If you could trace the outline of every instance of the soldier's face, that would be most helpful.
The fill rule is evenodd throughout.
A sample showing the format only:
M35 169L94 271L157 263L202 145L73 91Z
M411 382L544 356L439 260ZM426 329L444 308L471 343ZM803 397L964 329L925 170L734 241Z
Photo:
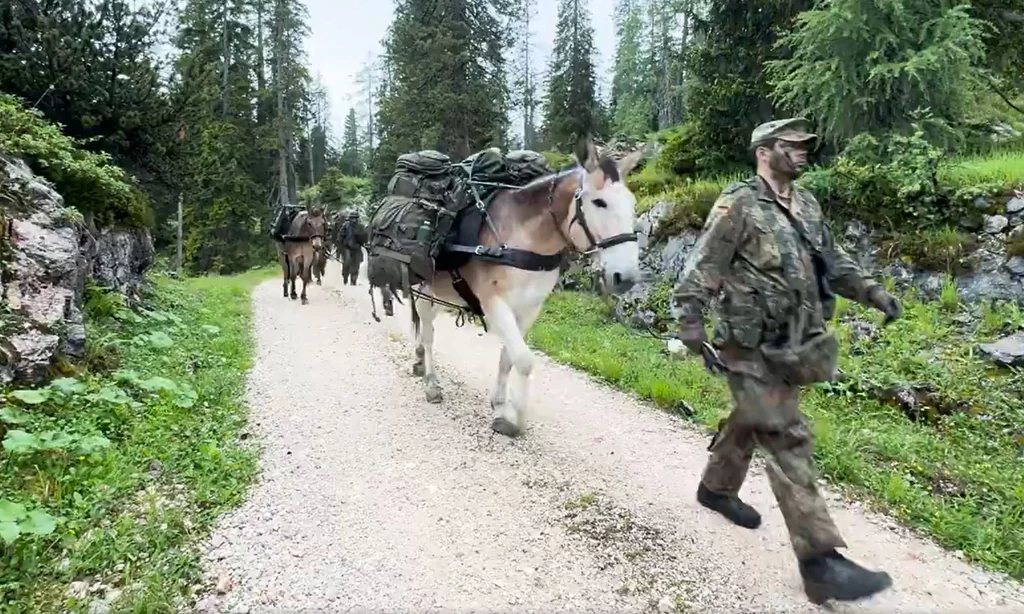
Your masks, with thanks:
M799 176L807 165L808 152L806 146L802 143L789 142L780 140L776 142L769 158L769 166L773 172L794 179Z

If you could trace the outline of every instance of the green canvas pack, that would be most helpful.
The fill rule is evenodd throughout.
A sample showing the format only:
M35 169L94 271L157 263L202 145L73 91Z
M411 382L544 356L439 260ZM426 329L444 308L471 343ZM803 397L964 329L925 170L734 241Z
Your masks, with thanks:
M465 208L476 204L476 197L486 204L502 186L521 186L552 172L544 157L537 152L519 151L504 155L496 147L476 153L454 166L445 154L431 150L405 154L399 157L385 196L371 213L369 225L370 238L368 248L371 257L367 269L370 284L380 287L399 288L431 279L436 258L440 254L459 215ZM470 189L469 178L482 184Z

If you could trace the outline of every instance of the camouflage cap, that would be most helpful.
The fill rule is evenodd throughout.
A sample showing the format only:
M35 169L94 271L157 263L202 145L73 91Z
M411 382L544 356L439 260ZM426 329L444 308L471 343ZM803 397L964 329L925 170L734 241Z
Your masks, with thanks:
M359 217L359 213L358 211L353 209L349 211L348 216L350 218L357 218Z
M820 138L810 131L810 123L807 119L798 117L776 120L764 123L756 127L752 133L750 145L752 150L769 141L782 140L789 142L807 142L810 149L815 149Z

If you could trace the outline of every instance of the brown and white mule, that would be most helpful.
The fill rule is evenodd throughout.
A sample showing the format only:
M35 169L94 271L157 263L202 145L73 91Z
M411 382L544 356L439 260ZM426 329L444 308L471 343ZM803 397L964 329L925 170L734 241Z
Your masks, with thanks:
M488 209L491 224L483 224L478 241L483 248L508 248L550 260L568 248L596 256L603 271L605 287L615 293L626 292L639 278L639 252L635 232L635 198L624 182L643 156L639 151L618 162L601 157L588 139L576 148L578 167L537 180L521 188L499 191ZM459 268L454 278L451 272L436 271L432 281L416 288L423 296L413 296L411 310L417 342L413 373L424 378L427 401L439 404L443 397L436 372L433 352L434 321L438 308L430 298L461 306L468 306L452 282L459 277L466 282L477 300L489 327L503 342L495 388L492 394L493 430L514 438L525 429L529 379L536 359L524 339L561 274L557 264L547 270L530 270L475 257ZM514 368L515 374L509 399L509 375Z
M283 276L283 294L285 298L295 299L300 298L296 293L296 278L300 276L302 280L301 301L303 305L308 304L307 287L312 278L313 267L317 264L317 259L324 250L324 239L326 235L326 220L321 209L315 209L310 212L302 211L293 218L283 242L278 243L278 250Z

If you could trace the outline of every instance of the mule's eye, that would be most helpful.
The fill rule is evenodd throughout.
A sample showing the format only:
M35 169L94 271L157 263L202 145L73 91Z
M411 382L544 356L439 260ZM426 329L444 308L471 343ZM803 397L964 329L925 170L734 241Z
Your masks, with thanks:
M593 199L593 201L592 201L597 207L602 208L607 208L607 203L602 199L597 198L599 199Z

